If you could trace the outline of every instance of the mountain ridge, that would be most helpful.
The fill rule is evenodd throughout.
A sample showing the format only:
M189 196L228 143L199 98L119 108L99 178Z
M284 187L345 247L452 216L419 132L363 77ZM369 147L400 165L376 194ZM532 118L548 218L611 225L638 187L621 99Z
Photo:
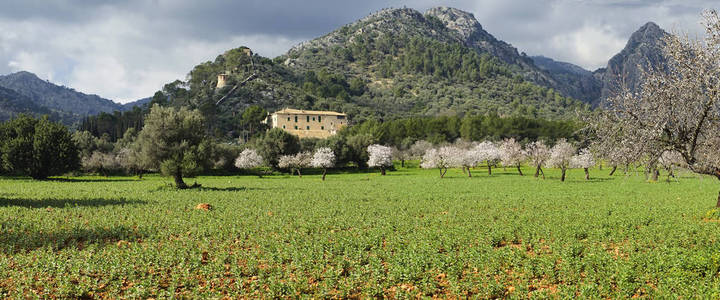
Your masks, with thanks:
M26 71L19 71L5 75L0 75L0 88L4 89L2 95L5 106L0 106L0 120L5 120L18 114L17 108L22 107L22 113L29 113L39 115L50 114L54 120L58 120L70 125L89 115L95 115L103 112L109 113L128 110L135 106L149 102L148 98L142 99L124 104L117 103L94 94L86 94L69 87L58 85L40 78L36 74Z

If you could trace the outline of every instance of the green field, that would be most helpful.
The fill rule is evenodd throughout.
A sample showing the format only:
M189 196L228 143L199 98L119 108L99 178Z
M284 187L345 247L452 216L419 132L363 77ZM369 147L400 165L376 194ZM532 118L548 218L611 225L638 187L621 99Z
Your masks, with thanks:
M318 175L305 175L301 178L279 175L260 178L253 176L198 177L187 181L202 183L202 189L180 191L167 187L170 179L149 175L141 181L130 177L73 177L41 182L15 178L0 178L0 298L34 297L219 298L226 296L264 297L415 297L419 296L466 297L670 297L699 295L703 298L720 298L720 223L705 219L705 214L714 207L719 187L718 181L683 172L678 181L649 183L640 175L606 177L608 170L590 170L594 180L584 182L582 170L570 170L568 182L559 182L559 172L551 169L547 181L499 169L491 176L477 169L473 178L466 178L460 170L450 170L445 179L439 179L437 170L400 169L383 177L376 173L329 174L324 183ZM212 211L194 209L199 202L212 204Z

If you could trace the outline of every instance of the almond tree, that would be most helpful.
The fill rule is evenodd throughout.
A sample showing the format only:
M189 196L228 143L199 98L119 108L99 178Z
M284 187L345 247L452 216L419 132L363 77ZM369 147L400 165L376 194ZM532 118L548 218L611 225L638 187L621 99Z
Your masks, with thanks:
M493 143L488 141L484 141L473 148L477 151L481 161L485 161L487 165L488 169L488 175L492 175L492 167L497 165L500 160L500 151L497 146Z
M674 172L675 168L679 167L684 165L684 161L682 157L678 152L674 151L666 151L659 157L658 161L661 166L668 172L667 181L670 182L670 177L675 178Z
M327 169L334 167L335 163L335 155L331 148L324 147L322 148L318 148L315 152L310 163L312 167L317 168L322 168L323 170L322 180L324 181L327 173Z
M429 149L423 157L422 162L420 166L423 168L438 168L440 172L440 178L444 178L448 168L459 166L460 162L460 157L463 155L461 150L456 147L452 146L445 146L438 149Z
M570 165L573 168L582 168L585 173L585 179L588 180L590 179L589 172L589 168L595 165L595 161L593 156L589 149L586 148L581 150L579 154L575 155L571 158Z
M483 160L482 153L475 148L468 149L461 149L459 154L458 163L463 169L463 170L467 170L467 176L472 178L471 169L479 164Z
M542 167L546 163L550 156L550 150L548 146L542 141L536 141L526 145L524 153L529 160L531 165L535 167L536 170L534 176L537 178L541 173L544 180L545 178L544 173Z
M513 138L506 139L499 145L500 152L500 156L503 166L515 166L518 171L520 176L523 176L521 166L525 159L525 156L521 145Z
M278 167L285 169L290 169L293 175L296 171L300 179L302 176L301 169L309 167L312 159L312 154L308 152L300 152L294 155L284 155L279 157L278 163Z
M393 150L389 147L376 144L374 144L367 147L368 157L368 167L378 167L381 171L381 175L386 175L386 167L392 167L393 164L392 159Z
M248 169L257 168L263 166L264 162L263 157L258 154L256 150L249 148L242 151L235 161L235 166L240 169Z
M84 157L80 160L84 171L89 172L96 172L100 173L107 178L110 172L121 168L120 164L118 160L114 154L110 153L106 153L98 151L94 151L90 156Z
M547 166L552 167L559 168L561 171L561 182L565 180L567 170L570 166L571 159L576 152L576 148L565 140L566 139L561 139L551 148L550 153L551 151L550 157L547 162Z
M248 149L243 150L236 159L234 163L235 166L240 169L249 169L258 168L264 165L265 161L263 157L255 150L250 148L246 148ZM262 177L262 173L258 173L258 177Z
M666 68L645 70L645 79L639 93L626 92L608 100L607 106L600 117L593 123L601 139L619 139L624 144L646 144L661 153L668 150L677 151L692 172L710 175L720 179L720 104L720 20L717 11L705 11L704 18L706 32L705 41L691 39L674 33L667 38L664 52L667 62ZM720 193L715 206L720 207Z
M433 148L433 144L424 140L419 140L414 143L409 149L410 156L413 158L418 159L422 158L423 156L428 150Z

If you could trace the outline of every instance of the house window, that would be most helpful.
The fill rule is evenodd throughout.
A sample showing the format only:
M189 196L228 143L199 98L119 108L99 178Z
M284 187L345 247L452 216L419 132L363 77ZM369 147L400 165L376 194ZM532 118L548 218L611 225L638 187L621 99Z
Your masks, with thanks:
M321 122L321 116L318 116L318 122Z
M284 129L287 127L284 125L281 127Z
M337 119L345 119L345 116L337 116Z
M288 122L292 120L291 119L289 116L287 119Z
M297 124L298 121L298 117L296 116L295 115L294 119Z
M310 126L306 126L306 129L309 130L310 130Z
M313 117L312 120L315 121L315 117Z
M321 126L321 130L324 130L324 126Z
M298 126L294 126L294 129L297 130L298 128Z
M310 117L308 116L306 116L306 122L310 122Z

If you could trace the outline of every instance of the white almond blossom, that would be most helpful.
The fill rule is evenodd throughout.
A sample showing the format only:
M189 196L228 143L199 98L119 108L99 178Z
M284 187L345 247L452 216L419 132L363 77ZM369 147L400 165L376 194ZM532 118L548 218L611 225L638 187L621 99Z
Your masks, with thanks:
M323 170L322 180L324 181L327 173L327 169L335 166L335 159L336 161L335 155L331 148L323 147L317 149L314 154L310 163L311 166L315 168L322 168Z
M393 150L389 147L376 144L368 146L367 150L369 158L368 161L368 167L376 167L380 168L382 175L386 175L386 167L392 167L393 165L392 156L393 158Z

